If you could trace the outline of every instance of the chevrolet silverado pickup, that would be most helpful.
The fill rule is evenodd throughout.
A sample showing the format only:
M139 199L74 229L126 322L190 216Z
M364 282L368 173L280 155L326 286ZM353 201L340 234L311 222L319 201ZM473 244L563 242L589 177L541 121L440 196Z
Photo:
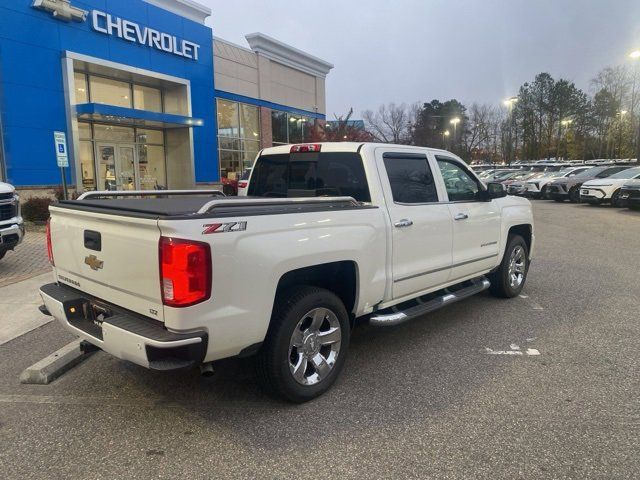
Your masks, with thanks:
M21 243L25 233L24 222L21 213L19 198L13 186L6 183L0 182L0 260L5 256L7 252L14 249L17 245Z
M268 390L290 401L303 402L322 394L332 385L345 363L352 328L357 318L379 327L397 325L487 289L497 297L517 297L525 282L534 246L532 207L527 199L507 196L501 183L483 183L463 161L448 151L418 147L365 143L324 143L280 146L261 150L252 168L246 197L224 197L212 192L90 192L73 201L62 201L52 206L46 243L56 282L41 287L43 313L55 316L66 328L94 346L117 357L151 369L167 370L197 366L206 371L216 359L253 356L259 382Z

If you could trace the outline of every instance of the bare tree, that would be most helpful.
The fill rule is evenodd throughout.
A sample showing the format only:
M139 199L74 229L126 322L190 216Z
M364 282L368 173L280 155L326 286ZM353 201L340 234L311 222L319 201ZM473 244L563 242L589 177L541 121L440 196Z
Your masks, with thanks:
M482 146L487 144L494 130L495 123L494 120L497 115L497 108L488 104L483 104L473 103L468 113L468 120L467 127L462 136L462 143L465 154L465 158L471 159L474 152L479 150Z
M408 142L410 137L409 133L412 123L411 112L413 110L404 103L398 105L394 103L390 103L387 105L381 105L376 112L369 110L364 111L362 115L366 125L367 130L371 133L376 140L386 143L395 143L400 144Z

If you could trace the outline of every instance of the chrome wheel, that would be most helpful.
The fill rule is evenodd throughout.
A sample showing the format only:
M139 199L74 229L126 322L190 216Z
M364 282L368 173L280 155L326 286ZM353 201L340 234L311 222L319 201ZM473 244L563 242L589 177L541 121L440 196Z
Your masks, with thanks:
M526 260L525 251L522 246L516 246L511 253L509 262L508 275L510 286L515 289L519 287L523 283L526 271Z
M342 336L340 323L335 313L327 308L315 308L304 315L297 324L291 336L289 348L289 369L295 380L302 385L315 385L327 377L335 365L340 351Z

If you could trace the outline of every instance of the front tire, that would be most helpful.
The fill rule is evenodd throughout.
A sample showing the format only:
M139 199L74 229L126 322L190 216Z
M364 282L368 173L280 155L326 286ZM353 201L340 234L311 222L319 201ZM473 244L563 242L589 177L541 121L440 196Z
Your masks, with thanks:
M544 200L548 200L549 199L547 186L545 184L542 189L540 193L540 199Z
M500 265L496 271L488 275L491 284L490 291L494 296L502 298L512 298L520 294L524 286L528 272L529 265L528 252L528 248L524 239L518 235L514 235L509 237L502 261Z
M620 200L620 189L618 189L612 194L611 201L611 206L615 208L619 208L621 207Z
M574 187L570 189L569 194L569 198L571 203L580 203L581 201L579 187Z
M5 250L0 250L0 260L2 260L6 254L7 251Z
M297 403L305 402L317 397L327 391L333 384L341 372L346 358L350 337L350 324L348 314L341 300L332 292L317 287L303 286L287 290L277 297L269 329L264 343L256 358L256 370L259 382L267 391L286 400Z

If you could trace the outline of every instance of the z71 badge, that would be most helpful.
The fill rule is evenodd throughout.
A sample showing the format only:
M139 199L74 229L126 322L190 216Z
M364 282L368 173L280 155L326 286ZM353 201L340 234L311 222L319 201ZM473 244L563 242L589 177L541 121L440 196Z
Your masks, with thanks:
M245 231L247 226L247 221L243 222L235 222L221 223L209 224L203 225L204 229L202 234L226 233L231 232Z

